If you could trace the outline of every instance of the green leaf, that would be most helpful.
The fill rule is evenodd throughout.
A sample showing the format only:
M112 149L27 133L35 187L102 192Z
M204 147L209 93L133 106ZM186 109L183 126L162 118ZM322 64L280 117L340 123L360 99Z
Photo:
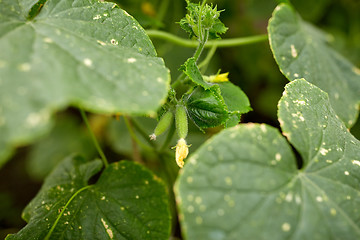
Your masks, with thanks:
M322 32L303 20L289 5L282 4L277 7L273 13L273 17L270 19L268 29L271 49L282 73L291 81L302 77L314 84L329 94L331 104L337 114L345 123L349 128L355 123L358 113L358 106L360 102L360 70L339 54L329 47L326 41L327 36Z
M27 171L32 178L38 180L43 180L58 163L66 157L75 152L83 156L87 159L93 158L97 152L90 137L88 130L80 126L80 123L70 116L57 116L54 127L49 134L49 135L32 145L29 154L26 165Z
M234 112L242 114L246 113L252 110L249 100L244 92L237 86L230 82L225 82L223 83L218 83L219 87L220 87L221 95L223 98L230 112Z
M34 19L30 21L26 20L30 10L35 1L25 0L16 1L10 0L2 0L0 4L0 130L0 166L11 153L13 147L28 143L49 129L49 124L52 113L69 105L80 106L89 111L105 113L113 113L120 112L128 114L154 114L158 108L165 100L169 86L169 73L162 59L156 57L156 52L150 40L143 29L132 17L112 3L100 2L93 0L81 1L63 0L59 1L48 0Z
M300 153L304 165L302 169L297 169L297 160L290 146L277 129L263 124L245 124L223 131L198 149L189 159L178 179L175 187L180 215L181 225L185 239L269 239L289 239L293 240L308 239L338 239L351 240L360 238L360 191L359 187L360 165L360 142L348 132L343 122L338 119L330 104L327 94L315 86L303 80L295 80L287 85L283 96L279 103L279 116L283 133Z
M210 88L215 85L205 82L199 69L196 64L196 61L194 57L190 58L181 66L180 70L182 70L190 79L192 81L197 85L199 85L203 87L205 89L210 89Z
M196 35L193 30L193 29L190 24L186 18L184 18L180 20L179 24L182 29L189 34L189 38L192 39L194 37L196 37Z
M193 91L190 95L185 95L184 100L185 105L189 116L200 129L218 126L222 124L227 120L229 116L226 105L220 94L215 94L215 92L211 90L206 90L198 85Z
M220 14L222 10L218 11L217 6L213 7L213 5L203 4L199 3L195 4L187 0L187 7L188 12L185 17L181 19L179 23L182 29L188 33L190 38L197 37L201 37L205 30L208 30L210 34L209 35L210 39L215 39L220 38L219 34L224 34L228 28L219 20Z
M248 112L252 110L249 100L246 95L239 87L235 85L230 82L226 82L222 83L218 83L217 85L219 85L221 93L229 112L231 113L231 117L229 119L226 123L226 127L232 127L239 123L241 114L247 113Z
M227 128L233 127L235 126L240 122L241 118L241 114L235 113L230 113L229 116L228 120L226 121L224 125L226 129Z
M220 34L225 34L228 29L218 18L214 23L212 27L209 32L209 39L221 39Z
M100 160L88 162L78 157L70 157L63 161L47 178L39 193L24 210L23 217L29 223L16 234L10 235L5 239L118 239L169 239L170 225L168 201L165 187L151 172L140 165L127 161L114 163L104 170L95 185L88 185L89 179L101 170L102 164Z
M230 82L225 82L223 83L218 83L219 87L220 87L221 95L223 98L230 114L229 119L226 121L225 126L227 128L236 126L240 121L241 114L246 113L252 110L249 100L246 95L239 87L235 85Z

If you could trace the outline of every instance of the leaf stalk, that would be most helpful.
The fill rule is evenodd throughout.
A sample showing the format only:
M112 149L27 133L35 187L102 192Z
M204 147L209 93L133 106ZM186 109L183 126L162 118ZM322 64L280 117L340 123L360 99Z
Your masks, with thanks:
M105 168L107 168L109 164L106 157L99 144L93 131L92 130L87 118L85 111L81 108L79 108L82 118L86 125L89 131L93 142L104 164Z

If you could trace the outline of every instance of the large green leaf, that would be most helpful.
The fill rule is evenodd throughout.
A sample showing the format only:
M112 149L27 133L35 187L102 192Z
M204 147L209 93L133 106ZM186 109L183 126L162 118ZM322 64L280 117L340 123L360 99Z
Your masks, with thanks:
M355 123L358 114L360 99L360 70L353 65L347 60L328 46L326 40L327 36L322 32L303 20L289 5L281 4L275 10L271 19L270 18L268 29L271 49L282 73L291 81L302 77L319 87L329 94L329 98L332 106L337 114L345 123L349 127Z
M277 129L263 124L245 124L225 130L210 140L191 156L180 175L175 187L180 215L181 225L185 239L289 239L293 240L308 239L334 239L351 240L360 238L360 142L348 132L343 122L337 118L330 104L327 94L315 86L303 80L295 80L287 85L284 95L279 103L279 117L284 134L299 152L304 163L302 170L297 170L297 161L290 146Z
M165 186L151 172L140 165L127 161L114 163L104 170L95 185L88 185L89 180L103 167L100 160L88 162L78 157L71 157L64 160L47 178L39 193L24 210L23 217L28 223L25 227L16 234L10 235L5 239L139 239L168 239L170 232L170 221L168 200Z
M168 91L169 73L162 60L157 57L153 45L143 29L132 17L112 3L99 2L95 0L48 0L38 15L31 20L27 20L28 13L35 1L25 0L1 0L0 6L0 164L10 155L12 147L29 142L36 136L47 130L52 112L70 105L80 106L90 111L109 113L121 112L129 114L150 114L155 112L165 99Z

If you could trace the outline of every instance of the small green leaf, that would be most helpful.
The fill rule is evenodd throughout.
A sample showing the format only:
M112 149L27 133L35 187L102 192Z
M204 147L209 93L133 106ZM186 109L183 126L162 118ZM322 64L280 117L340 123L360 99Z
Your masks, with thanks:
M231 113L230 112L229 117L224 126L226 127L224 128L228 128L236 126L240 121L241 119L241 114L235 113Z
M317 87L304 80L295 80L287 85L279 104L279 119L284 134L299 152L304 163L302 170L297 169L297 161L289 144L277 129L263 124L243 124L223 131L198 149L189 159L178 179L175 188L180 215L182 232L185 239L249 239L266 240L270 238L281 240L289 239L293 240L310 239L314 240L333 239L351 240L360 238L360 191L359 187L360 165L360 142L349 133L344 124L337 116L331 106L327 94Z
M124 161L114 163L104 170L96 184L88 185L89 179L101 170L102 164L100 160L88 162L78 157L71 157L64 160L47 178L39 193L24 210L23 217L28 223L25 227L16 234L7 236L6 240L19 239L118 239L168 239L170 234L170 221L168 201L165 187L152 173L141 166L132 162Z
M210 39L215 39L220 38L219 34L224 34L228 28L219 20L220 14L223 11L218 11L216 6L206 4L204 5L200 3L195 4L187 0L187 7L188 12L184 18L180 20L179 24L189 35L190 38L196 37L200 37L201 32L203 34L205 30L209 31L210 35L209 34Z
M225 82L224 83L220 83L216 84L219 85L221 91L221 95L223 98L228 109L229 113L231 113L231 117L229 119L226 123L226 127L230 127L235 126L238 122L239 124L241 114L247 113L248 112L252 110L249 100L246 95L239 87L235 85L230 82Z
M203 78L201 73L196 64L196 60L192 57L193 58L189 58L181 67L180 70L184 71L184 72L190 79L192 81L197 85L199 85L203 87L205 89L209 89L214 85L207 82L205 82Z
M241 114L247 113L253 109L250 107L250 103L246 95L239 87L235 85L230 82L226 82L222 83L218 83L217 85L219 85L221 93L229 112L229 119L226 121L225 126L227 128L232 127L236 125L240 122Z
M139 24L128 14L112 3L93 0L83 1L61 0L48 0L32 20L27 21L28 13L37 1L29 0L1 0L0 5L0 131L0 166L11 153L14 147L29 143L36 137L48 131L53 113L70 105L80 106L89 111L105 113L154 114L159 107L165 101L169 86L169 73L162 59L156 57L156 52L149 38Z
M296 79L303 78L319 87L329 94L329 98L332 106L337 114L345 123L350 128L356 121L359 109L360 97L360 70L343 57L328 46L327 42L328 36L310 24L302 20L300 16L287 4L280 4L273 13L273 17L270 19L268 28L270 44L273 53L282 73L291 81Z
M218 18L213 25L209 32L209 39L217 39L221 38L220 35L221 34L225 34L228 29Z
M182 29L189 34L189 38L192 39L194 37L196 37L196 35L193 30L193 29L189 23L186 18L184 18L180 20L179 24Z
M242 114L246 113L252 110L249 100L244 92L237 86L230 82L225 82L216 84L220 87L221 95L223 98L230 112L234 112Z
M198 85L193 91L190 95L186 95L184 98L184 102L189 116L200 129L218 126L225 123L229 116L226 104L224 102L220 94L215 94L215 92L211 90L206 90Z

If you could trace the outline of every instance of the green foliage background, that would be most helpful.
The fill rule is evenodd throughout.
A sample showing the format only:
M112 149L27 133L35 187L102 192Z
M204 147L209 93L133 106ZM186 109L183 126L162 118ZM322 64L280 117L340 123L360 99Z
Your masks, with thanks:
M54 115L57 120L51 131L45 134L35 143L17 149L15 155L0 170L0 238L5 237L7 233L16 232L24 226L25 222L21 218L21 213L24 208L39 190L44 177L57 162L51 161L46 161L46 156L50 154L58 156L55 160L59 161L76 149L82 154L91 158L95 156L95 150L91 147L82 147L88 145L89 137L84 130L77 110L70 108ZM267 123L275 127L279 128L277 117L277 104L288 80L282 75L272 55L268 41L242 47L222 48L218 49L207 70L207 74L215 74L220 67L223 72L230 72L230 80L241 88L248 95L253 111L242 116L242 122ZM291 0L293 4L302 17L330 33L333 38L330 44L356 66L360 66L360 16L360 3L356 0L320 0L315 4L309 0ZM173 160L173 151L169 152L159 159L144 147L133 156L134 146L123 118L119 121L110 116L91 115L90 123L108 158L119 160L126 158L137 158L142 161L171 186L175 180L178 168ZM229 29L223 38L230 38L267 33L267 24L276 5L277 1L261 0L220 0L211 2L218 5L218 9L226 9L221 14L221 19ZM133 1L127 0L115 2L137 19L144 28L160 29L187 38L185 34L176 23L185 15L185 1L179 0L139 0ZM164 58L165 64L170 70L173 80L180 72L176 70L194 51L190 48L186 48L161 40L153 39L159 57ZM192 144L191 151L195 151L199 145L220 129L210 129L205 135L191 125L188 140ZM156 120L137 117L135 125L140 125L146 133L151 133L156 123ZM360 120L350 129L355 137L360 138ZM79 136L79 142L74 142L64 137L64 132L71 136ZM175 229L174 235L180 236L179 229ZM44 159L41 163L33 159ZM164 139L159 139L159 146ZM176 139L172 139L174 147Z

